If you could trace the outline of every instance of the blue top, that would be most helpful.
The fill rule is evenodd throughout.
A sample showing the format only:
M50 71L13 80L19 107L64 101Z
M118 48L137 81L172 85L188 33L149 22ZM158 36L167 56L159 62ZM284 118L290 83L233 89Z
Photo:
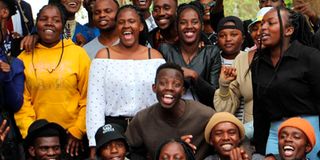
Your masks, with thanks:
M84 37L86 39L86 43L90 42L91 40L95 38L95 34L93 33L91 29L90 30L87 26L83 25L79 24L81 23L76 22L76 27L74 33L74 37L73 35L72 40L75 44L77 42L76 39L76 35L79 33L81 33Z
M4 93L2 93L4 97L0 99L4 101L5 102L1 102L4 106L7 111L12 112L17 112L21 107L23 103L24 80L25 79L24 74L24 66L22 61L16 58L12 58L11 63L11 68L10 72L7 73L0 71L0 81L2 86L3 92ZM0 60L6 62L6 57L4 54L0 54Z

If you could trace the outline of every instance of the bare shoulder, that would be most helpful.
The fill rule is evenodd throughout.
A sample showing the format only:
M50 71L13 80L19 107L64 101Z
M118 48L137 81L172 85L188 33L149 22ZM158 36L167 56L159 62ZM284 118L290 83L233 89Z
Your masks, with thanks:
M103 48L99 50L96 55L95 58L107 58L107 49L105 48Z
M151 59L159 59L159 58L163 59L163 57L161 53L159 51L152 48L151 49Z

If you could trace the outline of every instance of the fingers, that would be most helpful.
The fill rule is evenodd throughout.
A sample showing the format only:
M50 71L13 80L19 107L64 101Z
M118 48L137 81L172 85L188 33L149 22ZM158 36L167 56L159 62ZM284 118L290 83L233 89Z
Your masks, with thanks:
M29 36L25 36L22 40L20 44L20 49L22 49L20 50L25 49L26 52L30 52L34 49L36 42L37 44L38 39L38 35L27 35Z
M0 64L0 70L4 72L10 72L10 68L11 69L9 64L5 62L1 61Z
M243 160L241 155L240 148L239 147L232 149L230 152L230 160Z
M193 137L192 135L183 135L185 136L181 136L180 139L188 144L188 146L192 148L193 152L195 153L195 152L197 148L194 144L191 143L191 141Z
M4 119L0 127L0 132L1 134L4 129L7 123L7 121L8 120Z

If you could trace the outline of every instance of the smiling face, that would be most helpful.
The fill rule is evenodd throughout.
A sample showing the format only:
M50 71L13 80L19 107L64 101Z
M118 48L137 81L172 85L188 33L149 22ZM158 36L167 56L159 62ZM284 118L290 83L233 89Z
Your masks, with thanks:
M200 18L196 11L191 8L186 8L188 9L183 10L178 18L178 28L179 40L180 38L182 42L187 44L191 44L199 42L200 38L200 34L202 25L200 19Z
M260 47L261 35L261 22L257 22L251 26L250 29L250 34L252 38L253 39L256 46L259 47Z
M78 12L81 6L81 2L83 1L80 0L61 0L60 3L65 6L66 9L68 13L74 14Z
M173 108L179 101L181 97L184 93L184 82L183 75L178 71L174 69L168 68L167 68L160 70L160 71L157 75L156 81L154 85L153 86L153 90L156 94L159 102L162 107L162 108L169 109Z
M104 30L108 31L116 29L115 28L115 18L118 7L116 3L112 0L97 0L95 3L93 13L93 19L94 23L100 30Z
M174 23L176 18L176 14L177 4L175 0L154 0L154 4L153 11L152 13L156 23L161 30L168 28L170 25Z
M287 24L288 18L288 13L284 11L280 11L281 17L282 17L282 21L279 20L276 9L273 9L268 12L265 15L262 20L261 35L262 33L262 43L265 47L272 48L279 47L281 43L280 44L280 40L281 34L286 38L290 37L293 33L294 29L293 27ZM280 32L280 22L282 22L283 26L283 33Z
M230 152L233 148L238 147L240 143L240 135L239 130L237 126L230 122L221 122L214 126L212 129L210 137L210 144L214 146L215 150L217 151L220 156L224 157L228 157Z
M126 146L123 140L113 140L101 148L100 153L102 160L112 160L114 159L119 160L123 160L125 159L126 151Z
M116 24L121 44L126 47L131 47L135 45L139 45L139 35L142 30L143 32L144 27L140 17L136 11L132 8L123 8L118 14L117 21L116 19Z
M132 1L133 5L137 6L140 10L144 11L149 10L149 8L151 4L151 0L134 0Z
M42 9L41 13L39 14L37 18L37 22L36 27L37 25L37 31L40 38L40 43L45 46L50 48L60 42L60 35L62 34L63 28L62 19L61 14L59 10L56 6L53 6L49 5Z
M210 8L214 6L215 4L215 0L200 0L200 2L204 8L203 21L210 21Z
M186 156L183 148L180 143L175 142L172 142L168 143L162 147L159 157L159 160L186 160Z
M36 138L34 142L34 146L30 146L28 150L30 155L35 159L38 160L55 160L53 159L59 160L61 155L61 148L60 144L59 137L55 136L56 137L40 137Z
M303 159L307 153L311 151L311 147L305 134L299 129L292 127L286 127L282 129L281 130L279 134L279 148L280 156L285 160L290 160Z
M243 35L241 31L237 29L224 29L218 32L218 44L223 53L227 55L236 55L240 52L242 44L244 40ZM236 25L232 22L228 22L223 25Z

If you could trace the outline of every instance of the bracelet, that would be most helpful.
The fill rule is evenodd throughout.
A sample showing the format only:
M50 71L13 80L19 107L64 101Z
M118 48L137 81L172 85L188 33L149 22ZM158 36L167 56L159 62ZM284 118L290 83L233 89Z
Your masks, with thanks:
M219 92L219 96L223 98L230 96L230 91L228 90L229 91L225 94L221 94L220 90Z

